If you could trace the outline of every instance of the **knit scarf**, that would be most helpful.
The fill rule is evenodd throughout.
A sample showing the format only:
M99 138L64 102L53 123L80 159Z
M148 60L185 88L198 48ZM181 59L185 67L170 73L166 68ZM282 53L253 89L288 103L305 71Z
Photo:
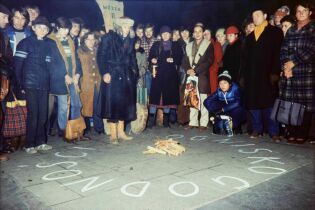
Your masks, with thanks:
M258 40L260 36L263 32L265 28L268 24L268 21L266 20L260 25L255 27L254 32L255 37L256 41Z

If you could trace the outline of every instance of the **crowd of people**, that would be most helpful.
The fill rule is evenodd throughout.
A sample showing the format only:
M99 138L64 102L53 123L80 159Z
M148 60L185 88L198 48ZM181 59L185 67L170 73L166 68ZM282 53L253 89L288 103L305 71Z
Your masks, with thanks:
M7 110L12 102L25 101L27 113L25 135L8 137L1 131L1 152L7 152L23 148L29 155L41 150L49 150L53 147L47 144L47 135L58 135L64 139L68 121L84 117L86 128L81 139L89 139L91 135L109 134L111 144L118 144L120 140L132 140L130 134L152 129L159 123L168 129L176 123L187 130L198 129L202 132L209 130L209 122L212 122L213 132L218 134L231 136L243 132L244 128L251 138L260 138L265 132L276 142L286 139L291 143L303 143L307 140L315 108L315 24L312 19L313 8L311 4L300 2L291 12L288 6L282 6L269 18L264 8L254 8L241 28L234 25L225 28L218 28L214 34L204 23L196 23L192 29L181 27L173 30L166 24L158 30L151 24L135 24L131 18L123 17L114 20L114 29L106 33L104 29L100 31L91 31L79 17L68 19L60 16L53 24L41 15L38 6L29 6L10 10L0 4L1 52L1 128L5 127ZM270 118L276 98L302 104L305 110L302 122L299 126L286 125ZM187 92L190 88L188 81L195 81L196 94L189 92L187 105ZM7 160L8 156L1 153L1 160Z

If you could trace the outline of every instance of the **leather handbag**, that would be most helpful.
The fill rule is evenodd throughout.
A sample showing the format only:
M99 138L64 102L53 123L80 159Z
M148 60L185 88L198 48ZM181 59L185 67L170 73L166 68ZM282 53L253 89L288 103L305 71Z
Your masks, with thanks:
M68 120L67 123L65 131L65 139L70 142L76 140L80 140L80 139L83 135L86 128L86 125L83 117L81 115L80 117L72 120ZM69 119L70 103L70 98L69 96L68 103L68 108L67 115Z
M287 125L298 126L302 125L305 109L305 105L291 101L288 101L280 99L276 99L273 108L272 112L270 117L271 119ZM293 87L292 88L292 98L294 98L294 94ZM291 83L292 85L292 80Z
M305 110L305 106L301 104L289 101L282 100L280 99L276 99L273 108L271 115L271 119L287 125L298 126L302 124Z

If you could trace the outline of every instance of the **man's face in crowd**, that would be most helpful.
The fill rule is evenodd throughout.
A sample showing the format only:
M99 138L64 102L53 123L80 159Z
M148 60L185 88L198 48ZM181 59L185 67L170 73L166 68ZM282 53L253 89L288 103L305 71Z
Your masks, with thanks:
M204 38L209 41L211 40L211 32L209 30L205 30L204 34Z
M165 32L161 34L162 40L165 41L166 41L170 40L171 34L169 32Z
M3 29L5 28L9 21L8 22L9 15L5 14L0 12L0 28Z
M142 28L138 28L136 31L136 33L137 37L142 38L144 35L143 29Z
M19 12L17 10L14 14L13 19L13 26L15 29L22 30L24 27L26 22L26 18Z
M247 35L254 31L255 27L254 23L251 23L247 25L245 31Z
M181 35L184 40L188 40L189 38L189 31L185 30L183 31L181 31Z
M42 25L36 24L38 25L32 26L32 28L33 30L38 39L42 39L48 34L49 30L49 29L46 25Z
M285 21L280 25L283 27L281 27L284 34L285 35L288 30L292 25L290 22L286 21Z
M176 31L173 31L172 37L173 41L178 41L180 38L180 34L178 30L174 30Z
M199 41L203 39L203 31L202 27L198 26L197 25L194 29L194 37L196 41Z
M122 25L122 29L123 37L129 36L128 35L130 31L130 26L128 25Z
M146 38L150 38L149 39L153 36L153 28L146 28L145 30L145 34Z
M83 37L86 33L90 32L90 30L86 28L82 28L80 32L80 37Z
M236 34L227 34L226 37L227 35L227 40L229 43L230 45L232 43L237 39L238 35Z
M68 37L67 36L69 33L69 29L67 28L59 28L58 31L58 36L62 38Z
M72 27L70 31L71 36L74 37L78 36L80 31L80 24L74 23L72 23Z
M38 11L34 9L28 8L27 10L29 14L30 18L30 21L32 21L36 19L39 15Z
M310 18L312 14L312 13L309 9L304 7L300 5L296 8L296 15L297 21L303 21L310 20Z
M267 15L262 12L264 11L258 10L254 12L253 11L252 16L254 25L257 26L261 25L266 19L267 17L265 16Z

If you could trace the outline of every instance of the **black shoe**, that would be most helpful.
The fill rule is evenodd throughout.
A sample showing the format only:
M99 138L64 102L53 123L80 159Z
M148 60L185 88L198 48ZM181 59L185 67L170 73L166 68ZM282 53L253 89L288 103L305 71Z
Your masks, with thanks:
M166 127L170 128L169 114L164 113L163 116L163 126Z
M155 126L156 118L156 114L149 114L147 125L147 128L151 129L152 128Z

